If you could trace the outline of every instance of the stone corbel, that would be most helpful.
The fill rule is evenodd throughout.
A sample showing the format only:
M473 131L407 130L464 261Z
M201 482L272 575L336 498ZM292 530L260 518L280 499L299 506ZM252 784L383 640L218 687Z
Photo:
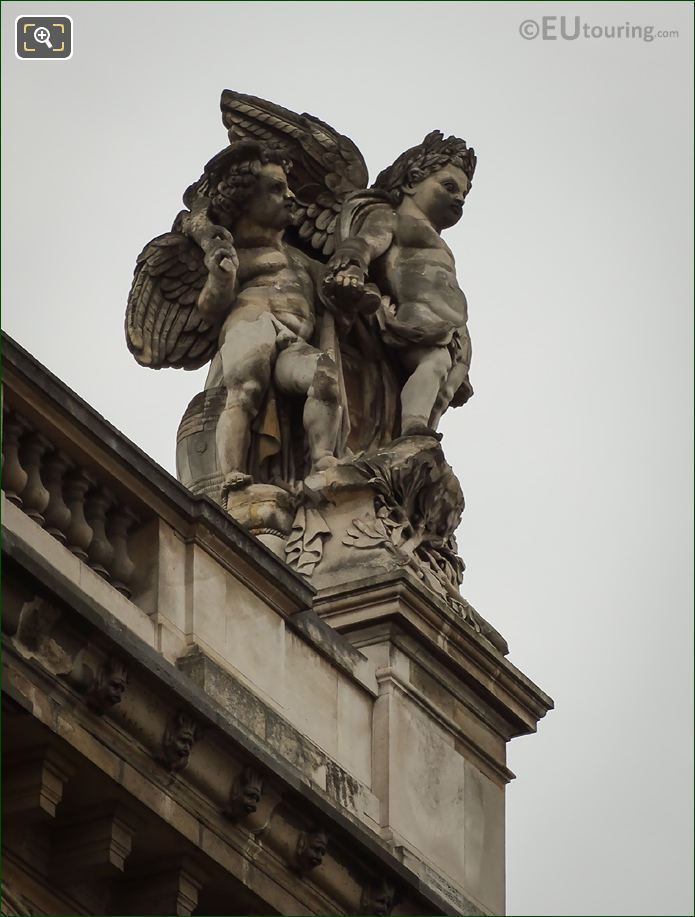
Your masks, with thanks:
M250 766L245 766L233 783L228 803L223 813L232 821L240 821L248 818L257 812L263 793L263 777Z
M90 708L99 715L103 715L107 710L120 703L126 690L128 675L127 667L123 661L116 657L110 657L100 669L87 694L87 702Z
M376 915L376 917L387 917L391 912L395 903L396 893L395 887L390 880L382 878L363 887L360 908L360 915Z
M84 646L87 638L84 634L68 626L62 611L58 606L36 594L30 601L24 602L19 613L14 638L14 644L18 653L27 659L33 659L54 675L65 677L74 670L75 662Z
M201 730L197 723L184 711L178 711L168 724L163 735L161 748L156 759L169 771L173 774L177 774L181 772L187 767L194 742L200 737Z
M305 874L320 866L327 851L328 837L324 830L314 826L310 830L301 832L298 837L295 857L297 867L300 873Z
M16 634L17 642L26 650L35 655L41 655L44 651L56 624L61 616L60 610L37 595L30 602L26 602L21 609Z
M71 671L64 676L68 684L75 690L84 696L89 707L99 715L103 715L107 710L121 702L127 685L128 673L125 663L116 656L105 659L92 647L86 647L77 654Z

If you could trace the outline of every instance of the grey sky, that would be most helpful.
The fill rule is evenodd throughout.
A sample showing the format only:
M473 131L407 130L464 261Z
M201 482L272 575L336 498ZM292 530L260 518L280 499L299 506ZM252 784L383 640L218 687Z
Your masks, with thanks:
M519 775L508 791L508 908L511 915L692 915L692 730L691 511L692 5L671 3L513 3L501 5L446 3L3 3L4 327L14 338L166 468L173 472L175 430L187 402L202 386L205 372L148 371L137 366L125 348L122 323L135 257L148 239L168 229L187 186L226 140L217 108L223 87L249 92L321 117L357 142L373 175L434 128L464 136L479 154L478 170L462 223L447 234L470 305L475 398L443 419L444 448L461 481L468 504L458 539L467 565L464 594L509 639L512 660L557 701L538 734L512 743L509 766ZM14 17L26 13L71 14L75 24L75 51L70 62L17 61L12 48ZM521 21L562 14L592 25L643 24L681 33L670 39L525 40L518 32Z

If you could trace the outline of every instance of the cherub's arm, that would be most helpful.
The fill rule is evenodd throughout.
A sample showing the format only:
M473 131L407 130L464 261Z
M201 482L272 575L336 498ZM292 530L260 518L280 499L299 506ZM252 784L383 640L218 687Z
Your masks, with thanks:
M212 322L221 318L233 305L238 292L237 275L239 259L231 240L231 235L227 233L230 238L214 237L209 243L205 253L205 264L208 270L208 276L197 302L198 309L205 319Z
M190 213L184 214L182 220L182 231L196 242L204 252L204 262L209 274L197 302L198 309L205 319L211 322L219 320L232 306L237 294L237 286L236 281L239 262L231 234L228 230L213 223L208 216L208 199L201 195L192 203Z
M343 239L338 245L335 253L329 261L329 268L335 277L336 283L340 284L342 279L357 278L359 272L362 284L371 263L386 252L393 241L396 223L396 213L388 206L378 206L365 216L356 232ZM344 273L348 273L348 278L343 277Z

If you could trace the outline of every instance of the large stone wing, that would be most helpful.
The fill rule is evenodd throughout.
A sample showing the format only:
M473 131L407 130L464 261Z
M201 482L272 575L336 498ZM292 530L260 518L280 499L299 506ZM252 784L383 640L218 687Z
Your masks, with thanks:
M208 276L202 250L192 239L180 232L169 232L150 241L138 257L127 305L125 328L128 347L140 364L155 369L170 367L196 369L208 362L215 353L219 329L206 322L196 308L198 298Z
M292 162L289 185L296 197L299 214L298 230L301 238L310 244L313 249L327 256L335 250L335 228L343 202L350 193L368 187L368 173L364 158L353 142L320 120L306 113L300 115L263 99L224 89L221 99L223 122L228 129L230 141L251 137L269 146L284 149Z

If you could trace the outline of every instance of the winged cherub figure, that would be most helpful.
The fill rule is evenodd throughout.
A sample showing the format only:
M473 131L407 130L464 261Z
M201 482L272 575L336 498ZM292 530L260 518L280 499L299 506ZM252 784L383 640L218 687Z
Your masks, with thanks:
M187 190L184 201L192 209L180 213L172 232L153 240L139 256L127 309L126 328L128 343L139 362L157 368L164 366L198 367L214 356L206 388L224 385L227 397L216 427L217 458L223 475L222 500L228 492L252 482L248 469L253 424L262 409L271 386L283 394L304 396L303 422L314 472L336 461L335 456L342 412L337 367L332 355L309 344L316 331L316 289L322 279L322 265L286 242L283 234L291 221L294 196L286 183L290 164L282 153L249 139L232 143L208 163L201 179Z
M223 494L253 481L289 487L346 454L348 447L361 451L384 446L397 435L397 401L401 395L401 434L432 431L447 405L463 403L472 393L468 379L470 344L466 330L466 300L456 281L453 258L439 233L459 219L476 161L464 142L435 133L396 160L369 191L367 166L356 145L323 122L252 96L224 90L220 107L231 145L209 161L200 179L183 195L187 209L179 214L171 231L151 241L138 258L126 316L127 344L142 366L195 369L212 360L205 391L224 393L224 404L216 423L215 475L223 477ZM302 423L309 454L309 463L298 458L305 441L291 435L292 418L279 401L293 395L304 399ZM291 438L291 456L280 453ZM390 359L384 345L401 359Z
M376 312L375 320L383 341L398 354L405 379L401 393L401 435L434 433L445 408L464 404L473 393L468 376L472 349L467 329L467 300L457 281L453 254L440 235L459 221L476 166L476 156L464 140L433 131L419 145L406 151L381 173L370 190L366 189L368 177L364 161L353 143L310 115L297 115L269 102L226 90L222 96L223 120L233 136L255 136L268 142L304 143L308 132L320 155L313 158L329 165L321 172L307 167L290 181L299 205L299 236L329 259L323 294L338 311Z

